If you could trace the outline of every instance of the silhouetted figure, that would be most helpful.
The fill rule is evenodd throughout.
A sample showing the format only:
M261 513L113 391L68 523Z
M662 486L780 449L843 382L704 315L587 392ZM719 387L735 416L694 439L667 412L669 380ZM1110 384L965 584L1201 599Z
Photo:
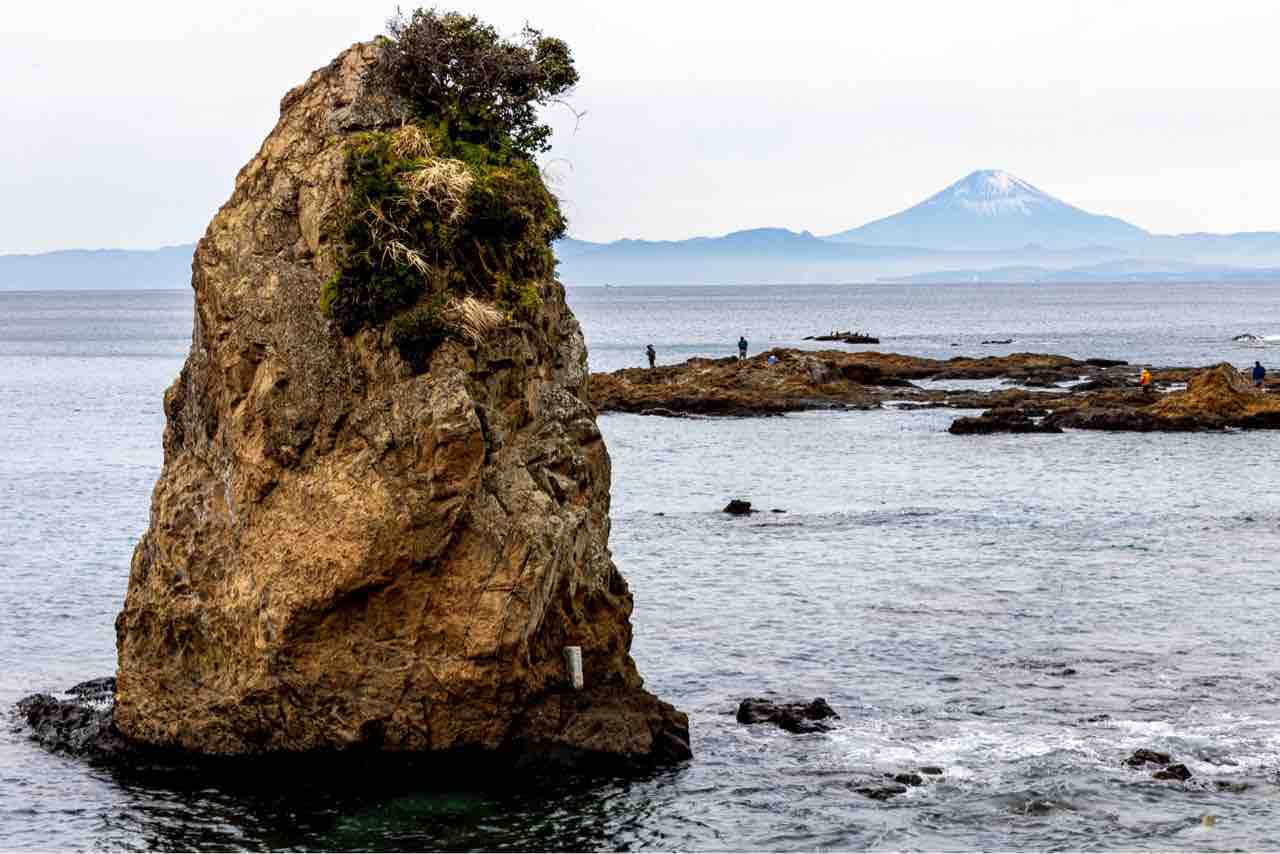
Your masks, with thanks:
M745 336L741 336L738 342L739 358L741 360L745 360L747 355L748 346L748 342Z
M1266 370L1260 363L1260 361L1255 361L1255 365L1252 370L1252 378L1255 386L1261 388L1266 375Z
M649 367L652 368L655 366L656 358L656 351L653 345L649 344L646 348L646 354L648 359Z

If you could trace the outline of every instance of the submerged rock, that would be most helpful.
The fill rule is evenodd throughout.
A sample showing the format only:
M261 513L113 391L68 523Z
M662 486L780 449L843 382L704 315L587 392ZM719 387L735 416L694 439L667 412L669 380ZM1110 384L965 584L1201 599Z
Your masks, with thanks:
M235 190L197 246L193 264L195 318L190 355L165 397L164 466L154 490L150 526L134 552L126 601L116 623L119 667L114 722L121 734L140 743L208 754L288 753L359 748L379 752L476 751L573 764L614 761L628 767L689 757L687 717L647 692L630 654L632 595L608 552L610 459L586 396L587 360L581 331L556 281L540 282L526 321L488 309L477 332L449 337L428 353L402 357L389 330L373 326L345 334L320 309L322 286L336 269L326 217L346 198L345 147L358 132L399 128L400 117L363 89L377 47L364 43L348 50L282 99L279 123L237 178ZM565 677L564 647L581 647L586 690L576 692ZM41 715L75 717L40 700ZM68 739L93 723L74 720Z
M779 703L763 698L747 698L741 701L736 714L737 721L743 724L772 723L789 732L799 734L829 731L832 727L824 721L840 717L823 698L816 698L808 702Z
M1184 781L1189 779L1193 776L1189 769L1183 764L1173 764L1162 770L1156 772L1152 775L1155 779Z
M116 728L112 719L112 711L109 704L91 704L82 699L61 700L48 694L35 694L22 698L16 705L17 712L29 728L31 736L39 743L48 749L73 755L95 762L105 762L132 755L136 749Z
M906 793L908 790L906 786L897 784L889 784L887 785L854 787L855 791L871 799L881 801L885 801L897 795Z
M1169 754L1148 749L1143 748L1137 750L1128 758L1123 763L1131 767L1141 767L1147 764L1153 764L1161 766L1166 766L1171 762L1171 758Z
M733 515L747 515L753 512L751 502L738 499L733 499L724 507L722 512Z

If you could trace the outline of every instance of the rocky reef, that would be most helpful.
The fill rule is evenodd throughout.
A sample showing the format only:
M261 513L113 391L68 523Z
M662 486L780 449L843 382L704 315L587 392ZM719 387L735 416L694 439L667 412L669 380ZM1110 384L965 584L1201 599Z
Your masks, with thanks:
M1124 363L1093 364L1061 356L1021 353L1008 356L938 360L873 351L844 352L773 349L746 360L693 358L680 365L651 368L633 368L591 375L590 398L598 410L674 416L685 415L757 416L816 409L875 409L888 399L924 405L980 406L992 398L917 388L912 381L959 379L1002 379L1032 385L1101 377ZM1022 400L1028 393L1018 388L1000 392L1001 399Z
M667 416L758 416L817 409L933 408L982 409L981 415L957 417L948 430L957 435L1060 433L1067 429L1141 431L1175 431L1280 428L1280 396L1257 388L1230 364L1204 368L1171 367L1153 370L1151 390L1140 389L1136 370L1123 361L1103 358L1077 359L1051 354L1017 353L1008 356L938 360L875 351L847 352L775 349L748 359L691 359L684 364L651 369L635 368L591 375L590 396L598 410ZM998 387L983 389L948 387L946 380L993 380Z
M359 748L385 753L472 751L524 762L631 768L689 758L687 716L647 692L630 654L632 595L608 552L610 460L586 396L587 365L582 333L554 278L511 281L512 271L541 271L555 226L540 230L536 213L549 197L519 163L483 168L435 154L444 143L366 83L380 47L358 43L283 97L280 119L199 242L193 264L195 318L190 355L165 397L164 465L153 494L150 526L135 549L124 608L116 621L119 665L113 726L135 743L208 755L291 753ZM395 200L413 204L415 234L499 227L525 228L521 245L468 241L488 254L479 266L388 240L372 255L351 236L381 227L375 216L344 225L356 184L371 193L368 169L385 169L374 177L422 191ZM345 280L381 263L374 284L400 287L421 266L426 285L396 292L342 288ZM566 674L565 648L580 648L586 686L577 691ZM502 219L509 185L526 207ZM384 300L382 314L362 315L369 293Z

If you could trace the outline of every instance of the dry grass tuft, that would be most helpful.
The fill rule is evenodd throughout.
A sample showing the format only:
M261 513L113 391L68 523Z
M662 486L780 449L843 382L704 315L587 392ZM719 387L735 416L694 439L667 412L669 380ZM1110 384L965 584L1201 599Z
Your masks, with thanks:
M448 222L457 222L465 213L464 202L473 182L473 175L463 162L452 159L435 159L418 168L400 175L400 184L405 194L405 201L415 210L427 201L435 205L437 213Z
M425 277L430 277L431 269L423 255L405 244L397 240L391 240L384 244L383 249L384 258L389 258L399 265L413 268Z
M391 147L394 153L402 159L415 159L429 157L432 150L429 135L415 124L405 124L391 133Z
M495 306L471 296L467 296L461 300L452 300L446 309L446 316L474 343L478 343L491 336L503 321L503 315Z

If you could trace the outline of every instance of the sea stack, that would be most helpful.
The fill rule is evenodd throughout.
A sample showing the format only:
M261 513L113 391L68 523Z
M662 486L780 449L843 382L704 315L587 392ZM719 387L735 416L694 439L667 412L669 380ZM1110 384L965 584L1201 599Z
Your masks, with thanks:
M192 276L196 312L190 355L165 397L164 465L153 494L150 525L134 551L127 597L116 623L119 667L114 721L124 736L143 743L209 754L252 754L358 748L389 752L469 750L509 760L640 767L689 757L687 716L646 692L630 654L632 595L609 555L610 460L586 394L588 374L584 340L549 260L551 232L528 212L552 198L524 166L469 166L398 102L367 83L387 41L355 45L282 98L280 118L195 249ZM350 229L357 159L372 150L395 158L391 184L418 189L392 201L422 205L422 216L460 230L503 221L503 184L527 176L514 224L525 244L491 249L471 266L410 242L370 254ZM360 262L389 269L390 257L410 286L368 317L336 310L360 302L335 290ZM567 647L580 647L583 686L577 690L565 666Z

